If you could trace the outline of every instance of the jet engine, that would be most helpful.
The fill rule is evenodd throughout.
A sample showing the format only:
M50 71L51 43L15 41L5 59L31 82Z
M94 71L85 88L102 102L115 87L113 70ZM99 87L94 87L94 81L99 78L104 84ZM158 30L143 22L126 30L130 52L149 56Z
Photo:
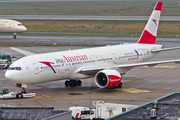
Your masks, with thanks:
M121 81L121 76L119 72L113 69L108 69L110 70L106 69L108 70L102 70L97 73L95 77L95 82L98 87L103 88L111 88L117 86Z

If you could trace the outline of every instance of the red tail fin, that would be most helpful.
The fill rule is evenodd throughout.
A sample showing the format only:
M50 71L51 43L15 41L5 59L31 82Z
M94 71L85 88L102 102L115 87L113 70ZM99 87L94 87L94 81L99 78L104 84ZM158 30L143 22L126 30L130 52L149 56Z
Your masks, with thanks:
M139 39L138 43L149 44L155 44L157 32L158 27L159 23L160 15L161 14L162 2L157 2L157 3L147 23L142 33L140 38Z

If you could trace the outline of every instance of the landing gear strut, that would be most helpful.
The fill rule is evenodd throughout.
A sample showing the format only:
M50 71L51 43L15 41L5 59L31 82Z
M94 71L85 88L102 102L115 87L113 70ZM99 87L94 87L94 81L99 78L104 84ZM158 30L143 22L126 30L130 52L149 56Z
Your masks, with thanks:
M66 88L68 86L81 86L82 82L81 80L66 80L65 83Z
M21 89L21 93L25 93L26 94L27 93L26 88L22 87Z
M122 88L122 82L121 82L114 88Z
M14 33L13 35L13 39L17 39L16 38L17 33Z
M122 83L121 81L118 85L118 88L122 88Z
M27 87L27 85L25 84L18 84L17 82L16 87L21 87L21 93L27 93L26 89Z
M13 39L16 39L16 35L13 35Z

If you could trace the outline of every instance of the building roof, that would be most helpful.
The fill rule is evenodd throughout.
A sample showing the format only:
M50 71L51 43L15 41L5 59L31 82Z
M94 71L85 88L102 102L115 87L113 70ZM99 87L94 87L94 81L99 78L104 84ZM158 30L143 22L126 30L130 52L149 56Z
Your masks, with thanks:
M174 120L180 118L180 93L175 92L158 99L156 99L158 103L157 104L156 116L157 118L155 119L165 119ZM134 120L140 119L143 120L150 120L151 118L151 110L153 107L153 101L152 101L150 102L149 102L136 108L130 110L114 116L107 119L106 120L125 120L129 119Z
M24 120L22 119L29 120L37 120L45 118L50 117L55 114L53 113L54 107L0 107L0 119L11 119ZM55 113L58 114L60 113Z

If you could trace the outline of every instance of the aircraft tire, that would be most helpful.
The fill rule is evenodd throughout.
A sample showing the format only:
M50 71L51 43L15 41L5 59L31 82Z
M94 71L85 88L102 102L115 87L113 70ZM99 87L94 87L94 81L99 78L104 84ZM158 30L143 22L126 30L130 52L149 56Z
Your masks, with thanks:
M122 83L121 81L118 85L118 88L122 88Z
M78 86L81 86L82 82L81 80L78 80L77 83Z
M13 35L13 39L16 39L16 35Z
M75 84L74 80L70 80L70 86L75 86Z
M65 81L65 86L68 87L69 85L69 81Z

